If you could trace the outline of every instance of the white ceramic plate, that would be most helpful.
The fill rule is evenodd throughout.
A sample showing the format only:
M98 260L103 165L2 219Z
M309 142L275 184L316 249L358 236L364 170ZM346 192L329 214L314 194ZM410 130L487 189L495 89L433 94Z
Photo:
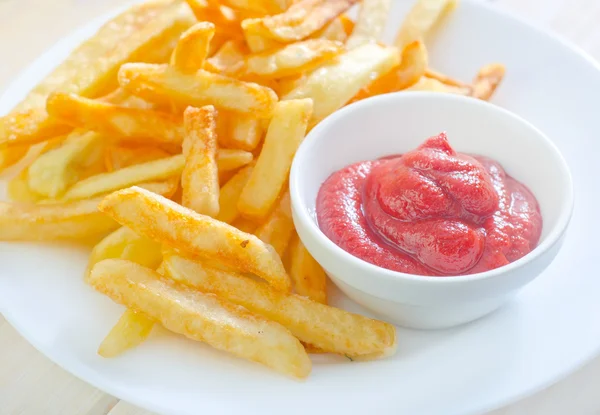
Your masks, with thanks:
M433 332L399 330L399 350L395 357L378 362L356 363L333 357L316 356L312 375L304 383L288 379L261 367L177 337L161 333L132 352L113 360L104 360L96 355L97 346L124 309L87 287L82 280L87 250L63 245L0 244L0 310L15 328L44 354L70 372L109 393L143 407L166 414L304 414L311 413L455 415L480 413L506 404L555 382L588 360L600 350L599 300L600 280L597 275L597 236L600 232L597 209L599 205L597 173L600 144L597 125L600 73L596 64L580 52L556 38L481 4L464 1L430 46L432 66L461 79L470 79L481 65L495 61L505 62L508 75L493 101L534 123L556 142L571 166L575 184L576 207L566 242L554 264L511 303L483 320L453 330ZM0 101L0 114L5 113L75 46L98 28L101 20L78 31L42 56L10 86ZM395 1L388 34L391 38L411 2ZM356 311L362 311L337 293L332 293L334 304ZM535 169L535 154L531 154L531 167ZM398 126L398 137L402 138L402 126Z

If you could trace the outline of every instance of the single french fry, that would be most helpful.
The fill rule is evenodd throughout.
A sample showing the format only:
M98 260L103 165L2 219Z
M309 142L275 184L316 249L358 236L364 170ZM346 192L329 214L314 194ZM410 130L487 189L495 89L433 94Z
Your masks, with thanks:
M452 93L462 95L470 95L471 91L471 87L464 87L466 88L457 87L443 83L436 79L422 76L419 81L410 87L404 90L411 91L426 91L446 93Z
M156 272L131 262L113 259L100 262L92 270L89 281L95 289L133 310L139 311L161 323L166 329L183 335L193 340L200 341L243 358L264 364L280 372L301 378L307 376L311 369L311 362L299 341L280 325L250 313L241 307L229 303L214 295L201 293L164 279Z
M246 72L266 78L280 78L297 74L313 70L329 60L340 54L344 51L344 47L340 42L321 39L310 39L304 41L293 43L275 51L269 51L251 55L246 58Z
M378 42L384 32L390 9L392 0L363 0L361 6L358 19L351 34L346 43L347 48L351 49L360 46L364 44Z
M31 205L23 204L0 203L0 241L41 241L64 240L74 240L103 235L119 227L115 221L98 211L97 207L100 199L89 199L80 201L64 203Z
M395 47L385 47L375 44L367 44L351 50L339 56L333 63L327 64L315 70L299 83L297 87L282 97L283 100L306 98L312 98L314 103L314 110L311 125L315 124L347 103L363 88L379 77L383 75L399 64L400 55Z
M98 159L101 155L104 137L94 132L83 133L75 132L66 139L64 144L57 148L40 155L29 167L28 178L29 187L38 194L50 198L56 198L63 194L69 187L80 179L85 169L90 163L90 158Z
M469 88L468 84L453 78L447 75L437 71L430 69L432 68L427 68L424 75L429 78L435 79L447 85L452 86L463 88Z
M256 230L255 235L264 242L270 244L282 258L294 231L294 225L292 216L289 192L286 192L281 198L276 208L272 211L263 224Z
M403 49L408 44L415 41L424 41L425 37L442 18L449 13L456 7L458 0L417 0L405 18L401 27L398 32L395 40L395 44L398 48Z
M251 163L253 159L252 153L243 150L229 149L220 149L217 153L216 158L217 164L219 171L227 172L236 170Z
M274 114L269 126L262 150L251 175L239 199L238 208L241 213L250 217L261 218L268 214L276 202L287 180L293 158L298 147L304 138L313 107L312 100L308 99L283 101L277 104Z
M314 301L327 305L327 295L326 288L327 280L325 272L322 268L306 249L296 234L294 235L288 248L290 255L290 269L289 273L293 283L295 293L299 295L307 297Z
M109 103L130 108L147 109L159 109L155 105L138 97L134 96L130 94L122 88L118 87L112 92L97 99L100 101Z
M183 33L173 52L171 59L171 65L183 72L188 73L192 73L202 68L203 64L207 57L209 52L210 43L215 33L215 25L210 22L199 22Z
M338 41L343 43L346 42L349 36L352 32L354 27L354 22L345 15L341 15L326 26L320 31L311 36L316 39L322 39L334 41Z
M181 144L183 140L183 129L180 117L170 114L150 110L125 107L89 99L70 94L55 93L50 96L47 103L47 110L50 115L67 123L72 126L84 128L101 133L113 139L146 143L151 142L158 143Z
M193 258L210 258L221 261L227 265L240 271L253 273L262 278L278 290L289 291L291 282L276 252L269 246L253 235L247 234L224 223L181 206L175 203L136 187L132 187L107 195L98 208L123 225L129 227L138 233L160 242Z
M388 73L380 77L360 90L350 102L355 102L372 96L399 91L410 87L418 82L423 76L426 71L428 62L426 49L423 43L418 40L407 45L402 52L400 63Z
M220 111L218 125L219 132L218 137L220 145L227 148L244 150L249 151L253 151L259 144L264 134L264 129L261 120L251 115L245 115L232 112Z
M145 4L131 8L107 23L94 35L73 51L67 59L38 84L14 110L5 117L0 117L0 143L11 143L15 145L29 145L41 142L58 135L67 134L71 128L64 124L48 118L45 107L47 97L54 91L73 93L92 98L106 94L117 86L116 74L122 64L129 61L165 62L171 52L173 43L193 23L194 19L188 8L176 1L168 0Z
M219 178L216 157L217 146L216 125L217 112L213 106L206 106L201 108L188 107L184 114L185 136L183 144L183 153L185 157L185 165L183 169L181 180L182 188L182 204L187 207L199 213L214 217L219 213Z
M249 53L243 41L236 41L230 40L225 42L214 55L205 61L204 68L209 71L220 74L236 77L240 75L243 72L245 63L244 58Z
M170 154L158 148L149 146L130 146L122 144L117 144L115 145L111 145L106 148L104 154L104 161L106 170L110 172L133 165L155 160L168 157Z
M139 187L166 198L171 199L175 197L178 189L179 189L179 177L172 177L172 178L160 181L147 182L136 185Z
M179 176L183 170L185 162L185 158L182 154L161 159L134 165L114 171L93 176L78 182L66 191L62 198L64 200L74 200L88 198L142 183L163 180Z
M144 314L130 310L126 310L115 325L101 343L98 350L98 355L107 358L115 357L137 346L145 341L150 334L155 323L155 320L148 317Z
M322 304L298 295L275 291L265 284L230 272L208 268L179 256L171 255L164 258L165 273L174 280L205 292L214 294L223 299L242 306L255 313L284 326L300 340L328 352L352 355L360 355L380 353L384 355L392 354L396 347L396 333L393 325Z
M276 94L269 88L253 83L241 81L228 77L201 70L193 74L183 74L166 65L138 64L126 64L121 67L119 78L121 86L133 94L155 103L166 105L172 102L180 106L184 107L189 105L199 107L206 105L214 105L218 108L247 113L251 113L258 117L269 117L278 98Z
M482 67L479 72L473 83L471 94L473 97L484 100L489 100L502 80L505 74L505 67L501 64L494 63Z
M258 53L283 47L286 43L279 42L273 39L264 36L264 31L261 18L249 18L244 20L243 20L241 25L244 35L244 37L249 48L253 53Z
M302 40L321 29L357 2L359 0L301 0L290 7L284 12L280 14L272 16L267 16L260 19L261 33L262 36L281 42L286 43Z
M236 173L220 190L220 195L219 199L220 211L216 218L216 219L226 223L231 224L239 217L239 211L237 207L238 201L243 189L248 181L253 170L253 166L247 166Z

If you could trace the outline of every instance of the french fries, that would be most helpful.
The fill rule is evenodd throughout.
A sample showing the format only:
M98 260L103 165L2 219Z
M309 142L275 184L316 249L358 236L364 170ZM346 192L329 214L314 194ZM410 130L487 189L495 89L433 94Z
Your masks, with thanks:
M219 172L227 172L234 171L242 167L247 165L252 162L253 158L252 153L243 150L227 149L219 149L216 154L216 159L217 165Z
M260 142L264 134L264 130L261 123L261 120L250 115L244 115L233 113L227 113L221 111L219 116L222 120L223 131L219 133L219 144L225 147L250 151L254 150ZM225 151L222 148L221 152Z
M446 84L436 79L422 76L419 81L405 90L414 91L427 91L445 93L451 93L461 95L471 95L471 87L459 87L451 85Z
M395 44L398 48L402 49L408 44L415 41L424 41L424 38L441 19L455 8L458 2L457 0L417 0L406 17L396 37Z
M183 144L183 153L185 157L185 165L183 169L181 181L182 187L182 204L187 207L199 213L214 217L219 213L219 177L217 168L216 153L217 149L216 122L217 113L213 106L206 106L199 109L190 107L184 113L185 136Z
M481 68L473 83L471 94L473 97L484 100L489 100L492 95L504 77L505 71L505 67L501 64L490 64Z
M342 15L335 19L324 28L320 31L315 34L314 38L318 39L322 39L342 42L342 43L346 42L349 36L353 32L354 26L354 22L350 19L344 15Z
M29 146L16 146L10 147L0 148L0 173L6 169L12 166L24 157L29 151Z
M142 163L168 157L170 154L165 151L155 147L149 146L134 146L123 144L117 144L113 145L109 145L105 150L104 155L104 162L106 171L110 172L136 164Z
M248 52L244 43L240 41L227 41L222 46L215 54L215 55L206 60L204 65L205 69L215 73L224 74L235 77L239 76L244 71L244 59Z
M234 9L242 10L259 14L273 14L280 13L284 11L293 4L293 0L222 0L223 4Z
M50 115L74 127L84 128L101 133L115 140L130 141L145 143L152 142L156 143L181 144L183 140L183 130L180 118L174 115L151 110L125 107L88 99L71 94L55 93L48 98L47 110Z
M137 63L123 65L119 73L119 81L122 87L134 95L139 96L146 100L162 105L168 105L174 103L182 107L189 106L200 107L206 105L214 105L219 108L245 113L251 113L258 117L269 117L277 100L276 94L269 88L253 83L243 81L201 70L193 74L184 74L166 65L158 65Z
M279 257L272 248L253 235L247 234L222 222L185 208L171 201L139 188L133 187L107 195L98 208L121 224L129 227L139 234L152 238L157 238L165 245L181 252L193 258L208 258L217 259L230 266L243 272L253 273L262 278L278 290L289 291L291 284Z
M385 28L392 0L363 0L361 6L358 18L353 30L346 43L347 48L350 49L369 43L374 43L379 41Z
M407 45L402 52L400 64L387 73L360 90L350 102L355 102L370 97L387 93L396 92L410 87L417 83L423 76L427 69L427 53L424 44L418 40Z
M204 342L216 348L246 359L264 364L282 373L301 378L306 377L311 369L311 362L299 341L280 325L250 313L243 308L229 303L214 295L201 293L165 280L157 273L149 269L128 261L109 259L96 264L92 270L88 281L97 290L133 310L138 311L159 322L169 330L194 340Z
M241 25L244 35L245 40L250 50L254 53L259 53L264 51L273 50L284 46L286 44L264 36L264 31L261 18L249 18L244 20L243 20Z
M98 350L98 354L105 358L110 358L118 356L126 351L135 347L142 343L150 334L155 323L154 320L141 313L129 310L126 310L115 325L101 343Z
M23 203L36 203L43 199L43 195L36 192L30 187L28 182L29 172L29 168L25 168L7 182L7 194L11 201Z
M239 198L252 173L253 166L247 166L239 171L221 188L219 198L220 211L216 218L218 220L230 224L239 217L239 211L237 206Z
M33 205L25 204L13 204L0 202L0 241L37 241L76 240L103 235L118 227L117 223L110 218L98 211L97 206L101 199L88 199L80 201L63 203Z
M301 0L294 4L281 14L265 17L259 20L260 34L261 36L284 43L302 40L321 29L338 16L347 10L359 0Z
M250 177L239 199L238 208L243 214L252 217L265 217L271 209L280 194L283 187L286 182L294 154L304 137L312 111L313 105L311 99L301 99L297 100L283 101L277 104L265 140L262 150Z
M267 78L280 78L315 69L344 51L344 47L340 42L321 39L311 39L291 44L280 49L251 55L246 58L246 72L252 74Z
M165 273L176 281L198 288L200 291L214 294L226 300L244 307L252 312L279 323L285 327L300 340L328 352L356 356L380 353L384 355L394 352L396 345L396 333L393 325L354 314L322 304L294 294L287 294L273 290L264 284L245 277L214 269L207 268L178 256L167 256L164 261Z
M183 33L173 52L171 59L171 65L185 73L192 73L202 68L203 64L209 53L210 43L215 33L215 25L209 22L199 22Z
M469 85L440 72L434 70L428 67L424 75L429 78L435 79L447 85L462 88L469 88Z
M326 277L324 270L322 268L310 254L306 249L296 234L292 239L288 248L290 257L290 268L289 272L294 288L296 294L307 297L316 302L327 304Z
M286 192L281 198L276 208L271 213L260 227L256 230L255 235L264 242L270 244L281 257L282 257L287 247L294 230L289 192Z
M186 160L182 154L135 165L134 165L110 172L93 176L78 182L70 188L62 197L63 200L74 200L88 198L92 197L134 185L147 182L158 181L175 177L181 174Z
M312 98L314 103L314 110L311 125L315 124L347 103L364 87L368 85L373 79L383 75L399 64L400 58L398 51L392 47L385 47L375 44L367 44L351 50L339 56L337 60L332 63L322 66L311 73L294 89L282 97L283 100L306 98Z

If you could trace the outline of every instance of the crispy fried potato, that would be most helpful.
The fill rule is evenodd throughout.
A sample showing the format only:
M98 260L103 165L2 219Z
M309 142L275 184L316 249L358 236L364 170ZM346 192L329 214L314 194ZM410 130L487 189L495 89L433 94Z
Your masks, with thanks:
M10 147L0 148L0 173L6 169L19 162L22 158L26 156L29 150L29 146L16 146Z
M281 324L300 340L325 351L341 354L358 355L381 353L388 355L394 353L396 346L396 333L393 325L318 303L302 296L275 291L265 284L239 275L202 266L197 263L178 256L166 256L164 262L165 273L174 280L198 289L203 292L213 293L223 299L242 306L255 313Z
M243 41L233 41L231 40L224 43L215 55L206 60L204 67L207 70L219 74L236 77L243 73L245 64L244 60L246 55L249 53Z
M254 54L246 58L246 72L252 74L267 78L281 78L312 70L338 55L344 51L344 47L340 42L321 39L310 39L304 41L291 44L277 50Z
M183 170L186 158L182 155L177 155L144 163L134 165L114 171L93 176L78 182L69 189L63 196L62 200L74 200L87 198L117 190L141 183L169 179L180 175Z
M183 33L173 52L171 59L171 65L180 71L187 73L192 73L202 68L203 64L207 57L209 52L210 43L215 33L215 27L213 23L209 22L199 22Z
M278 15L264 17L259 21L261 29L260 35L283 43L288 43L304 39L323 28L330 22L349 8L359 0L301 0L290 7L284 12Z
M166 180L161 181L147 182L139 184L138 187L142 188L156 194L164 197L168 199L171 199L175 197L179 188L179 177L173 177Z
M69 127L48 118L45 108L46 100L50 93L57 91L75 93L87 97L97 97L112 91L116 86L116 74L122 64L129 61L164 62L171 53L173 42L195 21L188 8L176 1L170 0L141 5L132 8L107 23L93 36L72 52L70 56L29 93L25 99L7 116L0 118L0 143L31 144L42 142L54 136L70 132Z
M222 222L185 208L177 204L136 187L132 187L108 195L99 206L100 210L120 223L131 228L138 233L161 242L165 245L193 258L210 258L221 261L227 265L241 271L253 273L267 281L278 290L289 291L291 282L276 252L269 246L253 235L247 234Z
M399 91L410 87L418 82L424 74L427 68L427 52L423 43L418 40L407 45L402 52L400 64L387 73L360 90L350 102L355 102L372 96Z
M147 339L150 334L155 323L155 320L148 317L145 314L129 310L126 310L115 325L104 339L98 349L98 355L107 358L115 357L137 346Z
M346 42L346 46L350 49L360 46L364 44L378 42L385 29L391 5L391 0L363 0L361 6L358 18L352 33Z
M424 75L429 78L435 79L447 85L452 86L463 88L469 88L469 85L440 72L430 69L432 68L427 68Z
M260 119L251 115L241 115L243 114L220 111L219 116L219 143L222 146L227 148L238 149L249 151L253 151L259 144L264 134L264 130Z
M97 99L100 101L109 103L130 108L147 109L160 109L154 104L137 97L130 94L122 88L119 87L110 93Z
M231 224L240 215L237 206L238 201L243 189L248 181L253 170L253 166L247 166L238 172L221 188L219 200L220 208L219 214L217 215L216 219L226 223Z
M238 208L241 213L250 217L261 218L267 215L276 202L286 182L293 158L298 147L304 138L313 107L312 100L308 99L284 101L277 104L265 140L262 150L248 182L243 190L238 203Z
M218 349L229 352L237 356L264 364L280 372L298 377L306 377L311 369L311 362L299 341L280 325L252 314L243 308L229 303L214 295L201 293L161 278L159 274L149 269L127 261L113 259L100 262L92 270L89 281L95 289L133 310L139 311L160 322L165 328L194 340L204 342Z
M206 105L215 105L216 107L244 113L251 113L258 117L269 117L278 99L276 94L269 88L253 83L245 82L199 69L195 74L183 74L165 65L137 64L127 64L122 66L119 75L119 79L121 86L132 93L145 99L160 104L167 105L172 102L183 107L189 105L199 107Z
M295 228L293 223L292 216L289 192L286 192L281 198L277 206L270 214L262 225L256 230L255 235L266 243L270 244L282 258Z
M0 241L40 241L63 240L74 240L103 235L119 227L115 221L98 211L97 207L100 199L89 199L80 201L64 203L32 205L26 204L13 204L0 202Z
M505 72L505 68L503 64L494 63L482 67L479 72L473 83L471 94L473 97L484 100L489 100L504 77Z
M311 125L315 124L344 105L364 87L377 78L388 72L399 63L400 57L397 49L390 47L385 47L374 44L367 44L351 50L339 56L335 62L325 65L314 71L301 81L297 87L283 96L282 100L305 98L312 98L314 103L314 110Z
M217 28L216 34L231 38L242 39L241 23L237 14L230 8L220 4L217 0L186 0L199 22L205 21L212 22Z
M236 170L251 163L253 159L252 153L243 150L229 149L219 149L216 155L216 159L219 172L228 172Z
M446 93L452 93L462 95L470 95L471 91L470 87L461 88L450 85L443 83L436 79L423 76L418 82L405 90L410 91L428 91Z
M284 11L293 4L294 0L220 0L226 6L236 9L266 15L280 13Z
M151 142L158 143L181 144L183 140L183 129L180 118L175 115L145 109L129 108L80 97L72 94L55 93L50 96L47 103L47 110L50 115L75 127L79 127L102 133L108 137L115 139L145 143Z
M327 40L338 41L344 43L352 32L354 27L354 22L349 18L345 15L341 15L330 23L325 27L321 30L312 35L311 37L317 39L323 39Z
M102 154L102 143L105 137L93 132L83 133L77 130L67 138L64 144L57 148L40 155L29 167L28 178L29 187L38 194L50 198L56 198L63 194L69 187L80 179L86 168L96 161L100 161Z
M159 148L148 146L130 146L122 144L107 146L104 155L104 161L106 170L110 172L124 168L133 165L155 160L168 157L170 154Z
M290 256L290 267L289 272L294 288L294 292L299 295L307 297L314 301L327 305L327 295L326 288L327 280L325 272L322 268L306 249L296 234L294 235L288 248Z
M217 146L216 125L217 112L213 106L206 106L201 108L188 107L184 113L185 135L183 146L183 153L185 157L185 165L181 176L182 194L182 204L187 207L199 213L214 217L219 213L219 178L216 157Z
M286 43L279 42L273 39L263 36L264 31L261 18L249 18L244 20L243 20L241 25L244 35L244 37L249 48L253 53L258 53L283 47Z
M415 41L423 41L426 36L439 21L456 7L458 0L417 0L406 17L395 39L395 44L398 48L403 49L408 44Z
M7 194L10 200L14 202L25 203L37 203L45 197L34 191L29 185L28 167L26 167L8 181L7 186Z

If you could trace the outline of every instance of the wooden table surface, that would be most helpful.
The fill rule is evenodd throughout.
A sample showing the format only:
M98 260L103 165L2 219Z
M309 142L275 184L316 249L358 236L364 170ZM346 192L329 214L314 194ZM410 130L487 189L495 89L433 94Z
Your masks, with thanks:
M0 316L0 415L152 415L147 412L100 391L64 371L33 348ZM117 6L123 4L125 0L0 0L0 90L4 89L13 78L41 53L62 37L91 19ZM590 53L595 59L600 59L600 0L487 0L529 20L540 26L552 29ZM600 357L566 379L539 393L513 405L493 412L487 415L600 415L600 392L598 387L600 376Z

